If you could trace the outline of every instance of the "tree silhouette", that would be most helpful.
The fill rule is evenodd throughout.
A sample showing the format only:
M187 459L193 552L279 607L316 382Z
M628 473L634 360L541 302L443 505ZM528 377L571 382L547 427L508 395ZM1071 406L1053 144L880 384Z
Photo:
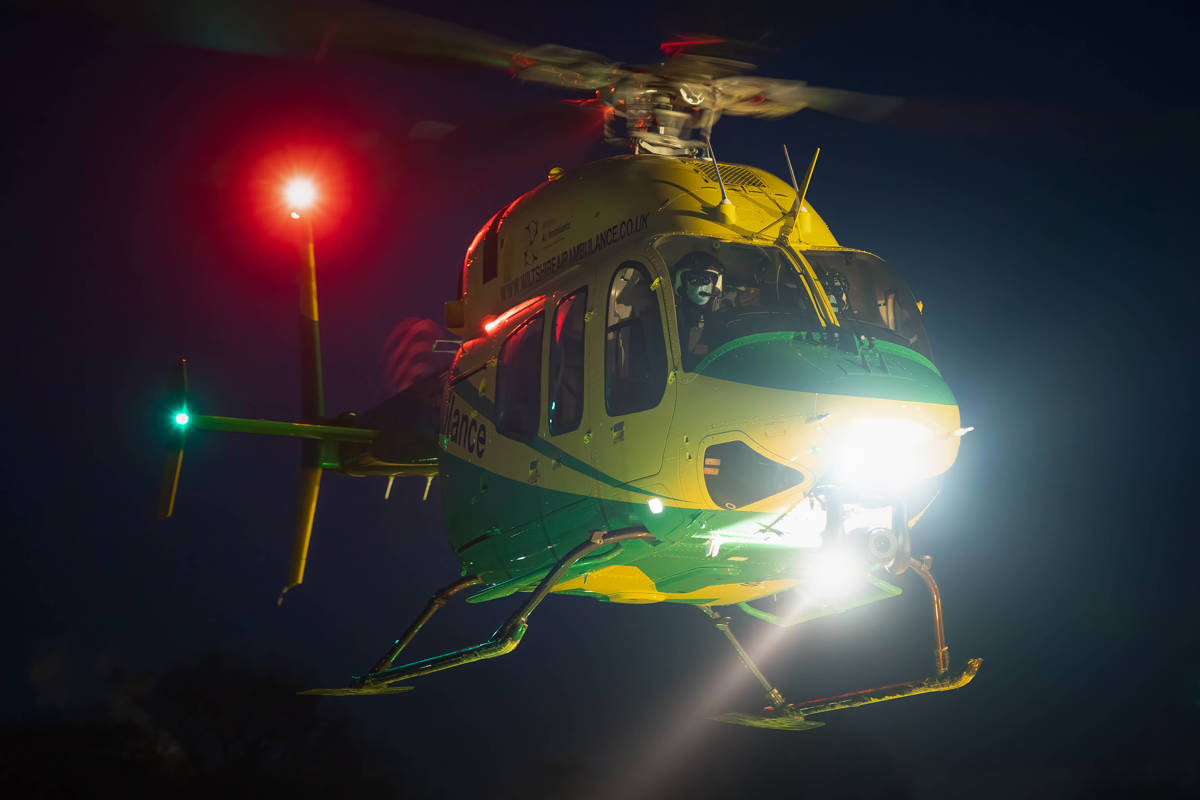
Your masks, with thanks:
M166 670L160 677L126 668L112 671L105 707L74 715L34 721L0 734L0 782L24 797L83 797L116 790L124 797L254 797L406 796L393 755L364 742L349 722L328 703L295 695L299 682L274 669L260 668L215 652Z

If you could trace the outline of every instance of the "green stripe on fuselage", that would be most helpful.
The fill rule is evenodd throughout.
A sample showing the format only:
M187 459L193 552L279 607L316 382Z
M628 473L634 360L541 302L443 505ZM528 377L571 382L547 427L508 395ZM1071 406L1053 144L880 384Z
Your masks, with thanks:
M539 436L521 442L536 452L560 464L589 478L614 488L649 497L659 497L665 500L675 500L676 498L666 497L619 480L595 468L591 465L564 451L543 438ZM475 387L467 381L462 381L451 390L463 401L495 426L497 417L494 405L489 399L479 393Z
M877 339L871 347L856 345L853 353L818 341L815 335L774 332L745 336L721 346L697 365L695 373L713 378L768 388L815 393L955 405L955 398L934 364L912 349Z

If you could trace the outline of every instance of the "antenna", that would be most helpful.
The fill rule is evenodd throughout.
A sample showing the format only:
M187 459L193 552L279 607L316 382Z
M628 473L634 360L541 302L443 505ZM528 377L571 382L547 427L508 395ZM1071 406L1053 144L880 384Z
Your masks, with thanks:
M783 148L788 170L795 193L795 198L789 213L790 219L785 215L784 223L781 227L777 241L781 244L786 244L796 224L801 204L801 195L786 143Z
M799 204L799 189L788 149L785 143L783 147L785 158L789 172L789 175L797 196L796 203Z
M716 210L725 222L734 222L736 218L736 208L729 199L724 186L719 167L711 142L709 134L705 133L704 137L710 159L713 164L722 198Z
M810 163L802 189L799 192L799 198L798 203L802 209L803 203L815 169L815 165L819 156L820 148L817 147ZM793 183L795 183L795 178L793 173ZM791 169L790 160L789 161L789 170Z

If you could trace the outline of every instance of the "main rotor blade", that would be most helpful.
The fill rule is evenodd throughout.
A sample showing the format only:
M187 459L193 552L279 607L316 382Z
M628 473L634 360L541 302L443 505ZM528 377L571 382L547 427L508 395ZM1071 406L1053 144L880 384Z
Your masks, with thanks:
M861 122L877 122L895 112L905 101L903 97L878 95L825 87L805 87L801 93L809 109Z
M119 0L55 0L36 4L27 0L31 12L107 24L195 47L249 54L319 60L331 51L357 53L400 59L449 59L507 70L523 46L475 30L361 0L173 0L169 2L123 2Z
M723 114L765 117L782 117L807 108L862 122L876 122L896 111L904 101L901 97L875 95L833 88L808 86L805 82L752 76L736 76L716 80L717 109Z
M717 116L728 114L771 118L785 116L807 108L858 121L875 122L891 115L905 102L899 98L808 85L802 81L777 79L744 74L754 67L750 63L699 53L682 53L657 64L632 66L606 59L599 54L556 45L527 46L469 28L362 0L173 0L161 3L120 0L17 0L33 14L100 23L196 47L242 53L319 61L331 53L345 53L407 61L451 61L510 71L523 80L586 91L625 84L637 90L688 83L698 95L712 91L711 107Z
M513 66L518 77L523 80L548 84L573 89L594 90L619 80L629 74L628 69L615 62L608 61L598 54L554 44L544 44L537 47L526 49L515 57Z

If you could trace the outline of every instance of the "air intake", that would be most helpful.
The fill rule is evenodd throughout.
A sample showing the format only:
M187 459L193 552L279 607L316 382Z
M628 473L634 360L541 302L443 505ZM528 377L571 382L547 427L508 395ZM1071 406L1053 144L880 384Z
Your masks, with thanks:
M766 184L749 168L726 165L721 165L720 176L726 186L752 186L765 188ZM713 182L717 182L717 172L713 164L709 162L696 162L693 166L697 172Z
M758 453L742 442L736 441L710 446L704 454L704 471L705 485L712 500L719 506L732 510L748 505L783 491L804 481L805 476L797 470L771 460Z

